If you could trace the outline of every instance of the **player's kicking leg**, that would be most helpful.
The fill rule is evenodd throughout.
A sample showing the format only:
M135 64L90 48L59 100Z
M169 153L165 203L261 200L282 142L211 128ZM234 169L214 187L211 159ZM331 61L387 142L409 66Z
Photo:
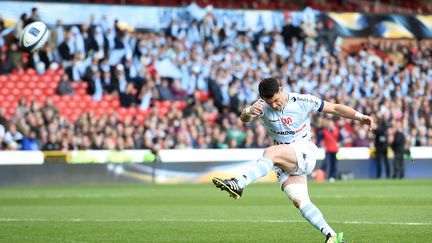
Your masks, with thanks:
M264 152L263 157L259 158L255 164L243 173L235 178L227 179L213 178L212 182L216 187L229 193L230 196L238 200L241 196L244 188L248 185L262 177L268 174L272 169L274 164L273 161L293 161L285 163L284 168L290 171L294 170L296 167L295 160L296 162L294 151L290 146L285 144L281 145L276 145L265 149ZM288 157L290 158L284 159L280 158L279 154L284 154L284 158ZM286 151L290 151L287 154Z
M245 187L253 182L266 175L272 170L274 164L278 165L278 166L283 168L287 171L293 171L297 166L296 156L292 147L287 144L282 144L280 145L276 145L266 148L262 157L257 160L257 163L252 166L249 170L242 174L234 178L228 179L213 178L213 184L218 188L229 193L230 196L238 200L241 196Z
M238 199L241 197L243 190L246 186L260 178L268 174L271 170L273 166L273 162L269 159L265 157L260 157L262 158L258 159L256 164L255 164L246 171L239 176L235 178L227 179L222 179L215 177L212 181L215 186L220 189L228 192L231 197Z
M323 234L326 238L326 243L344 243L343 233L336 233L329 225L325 220L322 213L320 211L310 200L308 193L307 184L307 177L304 175L299 176L297 175L290 175L283 184L283 190L288 197L292 200L294 204L300 211L305 219Z

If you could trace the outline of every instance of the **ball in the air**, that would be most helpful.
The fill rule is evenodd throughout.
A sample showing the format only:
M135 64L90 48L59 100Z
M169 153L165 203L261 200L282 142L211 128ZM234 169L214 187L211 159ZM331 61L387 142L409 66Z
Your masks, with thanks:
M45 45L45 44L48 40L50 35L50 32L47 26L47 25L40 21L36 21L29 24L24 28L20 35L20 38L19 43L22 49L29 52L34 52L38 50Z

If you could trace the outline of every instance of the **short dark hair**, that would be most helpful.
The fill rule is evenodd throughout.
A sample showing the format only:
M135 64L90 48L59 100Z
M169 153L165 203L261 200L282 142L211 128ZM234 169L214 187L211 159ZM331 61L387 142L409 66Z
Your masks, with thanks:
M259 87L259 94L262 98L269 99L273 97L279 90L280 87L279 82L276 78L270 77L266 78L265 78L260 82Z

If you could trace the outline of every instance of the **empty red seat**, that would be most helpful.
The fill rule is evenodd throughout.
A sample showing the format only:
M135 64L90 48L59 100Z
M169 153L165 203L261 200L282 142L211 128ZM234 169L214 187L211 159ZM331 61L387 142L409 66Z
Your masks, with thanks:
M30 81L33 82L41 82L41 77L37 75L31 75L30 77Z
M18 75L14 74L12 74L8 76L8 80L12 82L14 82L18 80Z
M164 107L160 107L158 110L158 115L160 116L164 116L168 113L169 109L170 108Z
M33 69L32 68L28 68L26 71L26 73L32 75L32 74L36 74L36 71Z
M26 87L33 89L36 88L37 84L37 82L29 81L31 82L26 82Z
M44 82L49 83L54 81L52 77L53 76L47 75L43 75L45 76L42 76L40 80Z
M60 99L60 96L58 95L54 95L52 96L51 97L51 98L53 102L53 103L57 103Z
M186 101L176 101L174 102L174 106L177 110L178 109L182 110L186 107L187 103Z

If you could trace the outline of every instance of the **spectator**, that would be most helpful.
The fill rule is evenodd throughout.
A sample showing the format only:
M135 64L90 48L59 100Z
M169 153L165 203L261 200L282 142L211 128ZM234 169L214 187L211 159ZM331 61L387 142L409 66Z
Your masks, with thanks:
M64 40L60 44L58 47L58 52L60 57L66 64L73 59L76 51L75 47L74 38L73 34L69 31L64 31ZM59 38L60 36L61 29L56 29L56 30L58 33ZM59 40L60 42L60 37Z
M386 178L390 178L390 171L388 157L388 128L389 126L386 120L385 121L383 117L381 117L378 122L378 127L374 130L375 138L376 157L377 167L377 173L376 177L379 178L381 177L382 165L382 163L384 163L385 169L385 174Z
M173 100L174 98L174 97L170 88L169 89L169 84L167 79L163 79L160 86L159 85L158 89L160 100Z
M13 69L13 65L12 60L8 58L8 54L6 52L0 51L0 75L6 74L10 73Z
M282 30L282 35L286 46L291 47L292 45L292 41L293 37L297 39L297 40L301 40L302 36L302 32L301 28L292 24L291 17L286 17L285 19L285 23Z
M60 146L59 140L55 134L50 134L48 139L47 143L46 143L42 146L42 150L45 151L59 151L61 147Z
M24 136L22 142L22 150L40 150L39 140L37 139L36 132L32 130L27 130L26 132L25 130Z
M120 102L122 107L129 107L136 103L136 91L132 83L128 83L126 86L125 92L124 93L120 93Z
M23 141L23 136L17 129L15 124L11 123L6 133L5 132L3 137L2 134L1 127L0 128L0 136L4 138L3 139L3 141L6 146L6 147L10 144L14 143L13 147L14 146L17 149L21 149L22 139Z
M20 16L20 18L17 22L15 28L14 35L17 41L18 40L20 39L20 34L24 28L27 24L29 20L28 14L24 13Z
M325 157L321 169L327 174L330 181L333 181L338 178L337 175L337 153L339 150L339 142L340 136L339 129L336 125L333 119L325 119L324 124L322 135L324 139L322 139L325 150Z
M56 22L55 26L50 30L51 34L50 40L51 44L56 51L58 46L59 47L64 41L65 39L65 31L61 19L57 19Z
M70 82L69 77L67 74L63 74L58 84L57 91L55 92L59 95L73 95L74 93L74 91L71 85L71 80Z
M28 23L32 23L33 22L42 20L40 18L40 17L38 8L35 7L31 9L31 15L29 19L28 18Z
M68 79L74 82L76 81L80 81L82 76L82 75L79 62L80 62L80 57L79 55L75 55L72 60L71 67L70 65L67 69L66 67L65 73L68 75Z
M12 43L9 49L8 54L8 58L12 64L12 68L16 70L21 70L22 72L23 66L23 56L19 48L17 43Z
M101 100L104 93L103 84L103 83L100 70L96 69L96 70L93 74L89 82L88 89L89 89L89 93L92 94L94 102L95 101L99 101Z
M406 139L400 122L394 122L395 125L393 129L393 138L391 143L391 147L393 151L394 155L393 164L393 173L392 178L396 179L396 178L400 179L404 178L404 156Z

